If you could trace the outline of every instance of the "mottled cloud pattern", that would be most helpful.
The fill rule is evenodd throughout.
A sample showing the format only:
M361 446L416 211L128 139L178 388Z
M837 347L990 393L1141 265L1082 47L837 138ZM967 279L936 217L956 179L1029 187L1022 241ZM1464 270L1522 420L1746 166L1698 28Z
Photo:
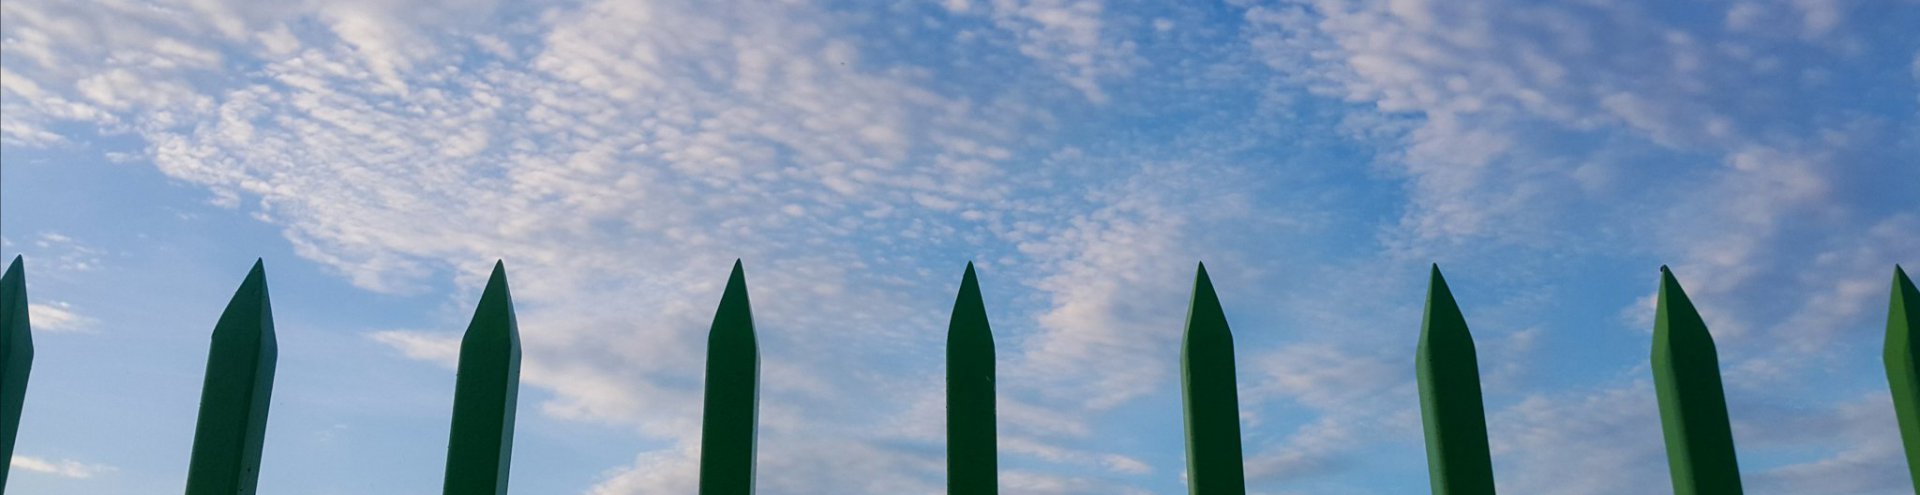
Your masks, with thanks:
M1718 337L1749 489L1770 493L1909 493L1883 381L1868 361L1893 263L1920 263L1920 37L1920 6L1906 0L1712 3L1320 0L1161 5L1095 0L859 3L570 1L548 4L476 1L292 3L8 0L0 43L0 140L6 148L102 153L84 134L135 140L137 162L280 230L300 257L371 293L416 295L447 279L473 294L487 260L508 261L525 345L524 384L549 394L531 415L618 429L650 444L594 482L593 494L691 493L697 477L700 355L727 265L745 258L764 358L759 469L764 494L942 492L941 335L962 264L979 263L999 346L1002 485L1009 493L1171 493L1182 490L1176 347L1195 260L1209 262L1237 334L1249 477L1256 493L1400 493L1426 486L1411 358L1427 262L1449 268L1479 343L1500 487L1512 493L1656 493L1665 490L1665 465L1645 355L1654 266L1672 264ZM367 335L395 357L451 365L458 339L452 332L389 330ZM34 306L49 330L94 330L76 306ZM83 478L99 469L15 457L45 468ZM71 238L7 234L52 249Z

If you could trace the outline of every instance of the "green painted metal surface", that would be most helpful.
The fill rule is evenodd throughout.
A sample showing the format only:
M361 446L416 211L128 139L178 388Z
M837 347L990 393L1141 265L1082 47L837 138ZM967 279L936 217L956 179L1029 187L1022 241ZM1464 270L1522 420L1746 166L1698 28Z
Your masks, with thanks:
M1416 359L1416 365L1432 492L1438 495L1494 494L1495 490L1475 347L1466 322L1436 265L1432 268L1423 324Z
M997 493L997 467L995 405L995 358L991 331L972 262L968 263L952 312L947 340L947 376L948 493L954 495L991 495Z
M12 459L34 352L30 326L23 259L17 255L0 278L0 459ZM4 492L10 465L0 465L0 492Z
M256 262L219 319L213 332L185 491L189 495L223 495L256 493L277 351L263 262Z
M478 303L472 320L461 342L443 493L450 495L505 495L508 487L521 357L521 348L516 319L503 262L497 262Z
M1232 337L1222 308L1203 263L1198 268L1183 340L1181 358L1183 399L1187 449L1189 493L1193 495L1244 495L1245 487Z
M709 333L705 378L699 489L700 495L747 495L753 492L756 435L758 351L742 263L737 260L733 267Z
M1915 334L1920 332L1920 292L1901 267L1896 265L1889 311L1884 352L1884 359L1896 413L1897 422L1902 436L1910 475L1915 485L1920 487L1920 365L1920 340L1915 340Z
M1676 495L1729 495L1742 493L1742 489L1714 343L1706 325L1670 271L1663 266L1658 298L1652 355L1652 363L1672 483Z

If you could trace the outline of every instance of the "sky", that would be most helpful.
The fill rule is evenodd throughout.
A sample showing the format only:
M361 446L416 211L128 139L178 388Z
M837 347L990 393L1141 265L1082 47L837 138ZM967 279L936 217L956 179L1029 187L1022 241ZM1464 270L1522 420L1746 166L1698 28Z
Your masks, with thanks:
M175 493L183 486L209 332L253 260L264 258L280 351L259 490L277 494L418 494L440 489L459 338L494 260L505 260L525 348L511 481L514 493L619 495L694 493L705 333L733 260L743 259L761 345L757 483L760 494L896 494L944 492L943 333L965 263L976 263L997 344L1000 487L1009 494L1172 494L1186 491L1177 356L1196 263L1205 261L1233 328L1248 488L1255 494L1401 494L1428 490L1413 358L1430 264L1443 269L1476 338L1498 486L1506 494L1670 493L1648 357L1659 266L1671 265L1716 338L1744 483L1755 494L1911 494L1880 356L1893 266L1920 267L1920 5L1916 0L1454 0L1231 0L1223 3L1104 0L782 1L204 0L6 0L0 21L0 256L25 255L37 352L7 494Z

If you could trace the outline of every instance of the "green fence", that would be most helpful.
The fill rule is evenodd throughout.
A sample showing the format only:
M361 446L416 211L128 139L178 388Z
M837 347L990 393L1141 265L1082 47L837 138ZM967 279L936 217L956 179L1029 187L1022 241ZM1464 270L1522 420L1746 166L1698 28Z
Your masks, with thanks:
M251 494L257 484L277 354L264 266L256 261L214 327L186 485L188 495ZM1742 493L1713 339L1672 273L1662 266L1651 360L1674 491L1680 495ZM521 348L504 265L496 262L460 348L444 487L446 494L507 494ZM1433 492L1437 494L1491 494L1494 484L1474 346L1464 318L1437 267L1433 268L1415 363ZM1190 494L1244 494L1245 487L1232 337L1218 297L1202 264L1197 271L1183 339L1180 365ZM698 490L704 495L753 493L759 363L757 346L743 267L735 262L709 332ZM973 266L969 263L963 276L948 331L947 376L948 488L952 494L997 494L994 349L990 327ZM1895 266L1884 358L1911 475L1920 484L1920 341L1913 339L1920 312L1920 293L1902 269ZM11 457L33 356L23 261L17 256L0 279L0 430L0 455ZM4 487L8 467L0 466L0 487Z

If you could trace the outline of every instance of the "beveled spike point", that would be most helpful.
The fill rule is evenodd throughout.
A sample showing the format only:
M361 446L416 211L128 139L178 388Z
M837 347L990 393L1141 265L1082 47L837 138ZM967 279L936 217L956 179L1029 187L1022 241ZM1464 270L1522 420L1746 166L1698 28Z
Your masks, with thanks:
M736 259L721 298L709 334L705 375L699 487L700 495L749 495L753 492L756 436L758 352L743 264Z
M522 350L508 281L503 262L496 261L469 325L462 337L443 491L446 495L505 495L508 489Z
M260 467L277 354L277 346L263 261L257 259L221 316L213 332L188 474L186 491L189 495L255 493Z
M1494 489L1489 447L1474 343L1464 318L1436 263L1430 270L1430 284L1416 358L1416 371L1419 387L1432 493L1437 495L1492 494Z
M993 338L974 267L970 261L965 270L952 311L947 339L947 374L948 493L956 495L992 495L997 493L997 446L995 416L995 377Z
M1652 363L1672 482L1676 495L1708 495L1739 494L1742 490L1714 342L1704 322L1670 270L1663 268L1661 285L1657 297Z
M1232 337L1222 308L1203 263L1197 267L1194 287L1182 344L1181 362L1184 422L1186 433L1189 494L1194 495L1245 495L1245 486Z

